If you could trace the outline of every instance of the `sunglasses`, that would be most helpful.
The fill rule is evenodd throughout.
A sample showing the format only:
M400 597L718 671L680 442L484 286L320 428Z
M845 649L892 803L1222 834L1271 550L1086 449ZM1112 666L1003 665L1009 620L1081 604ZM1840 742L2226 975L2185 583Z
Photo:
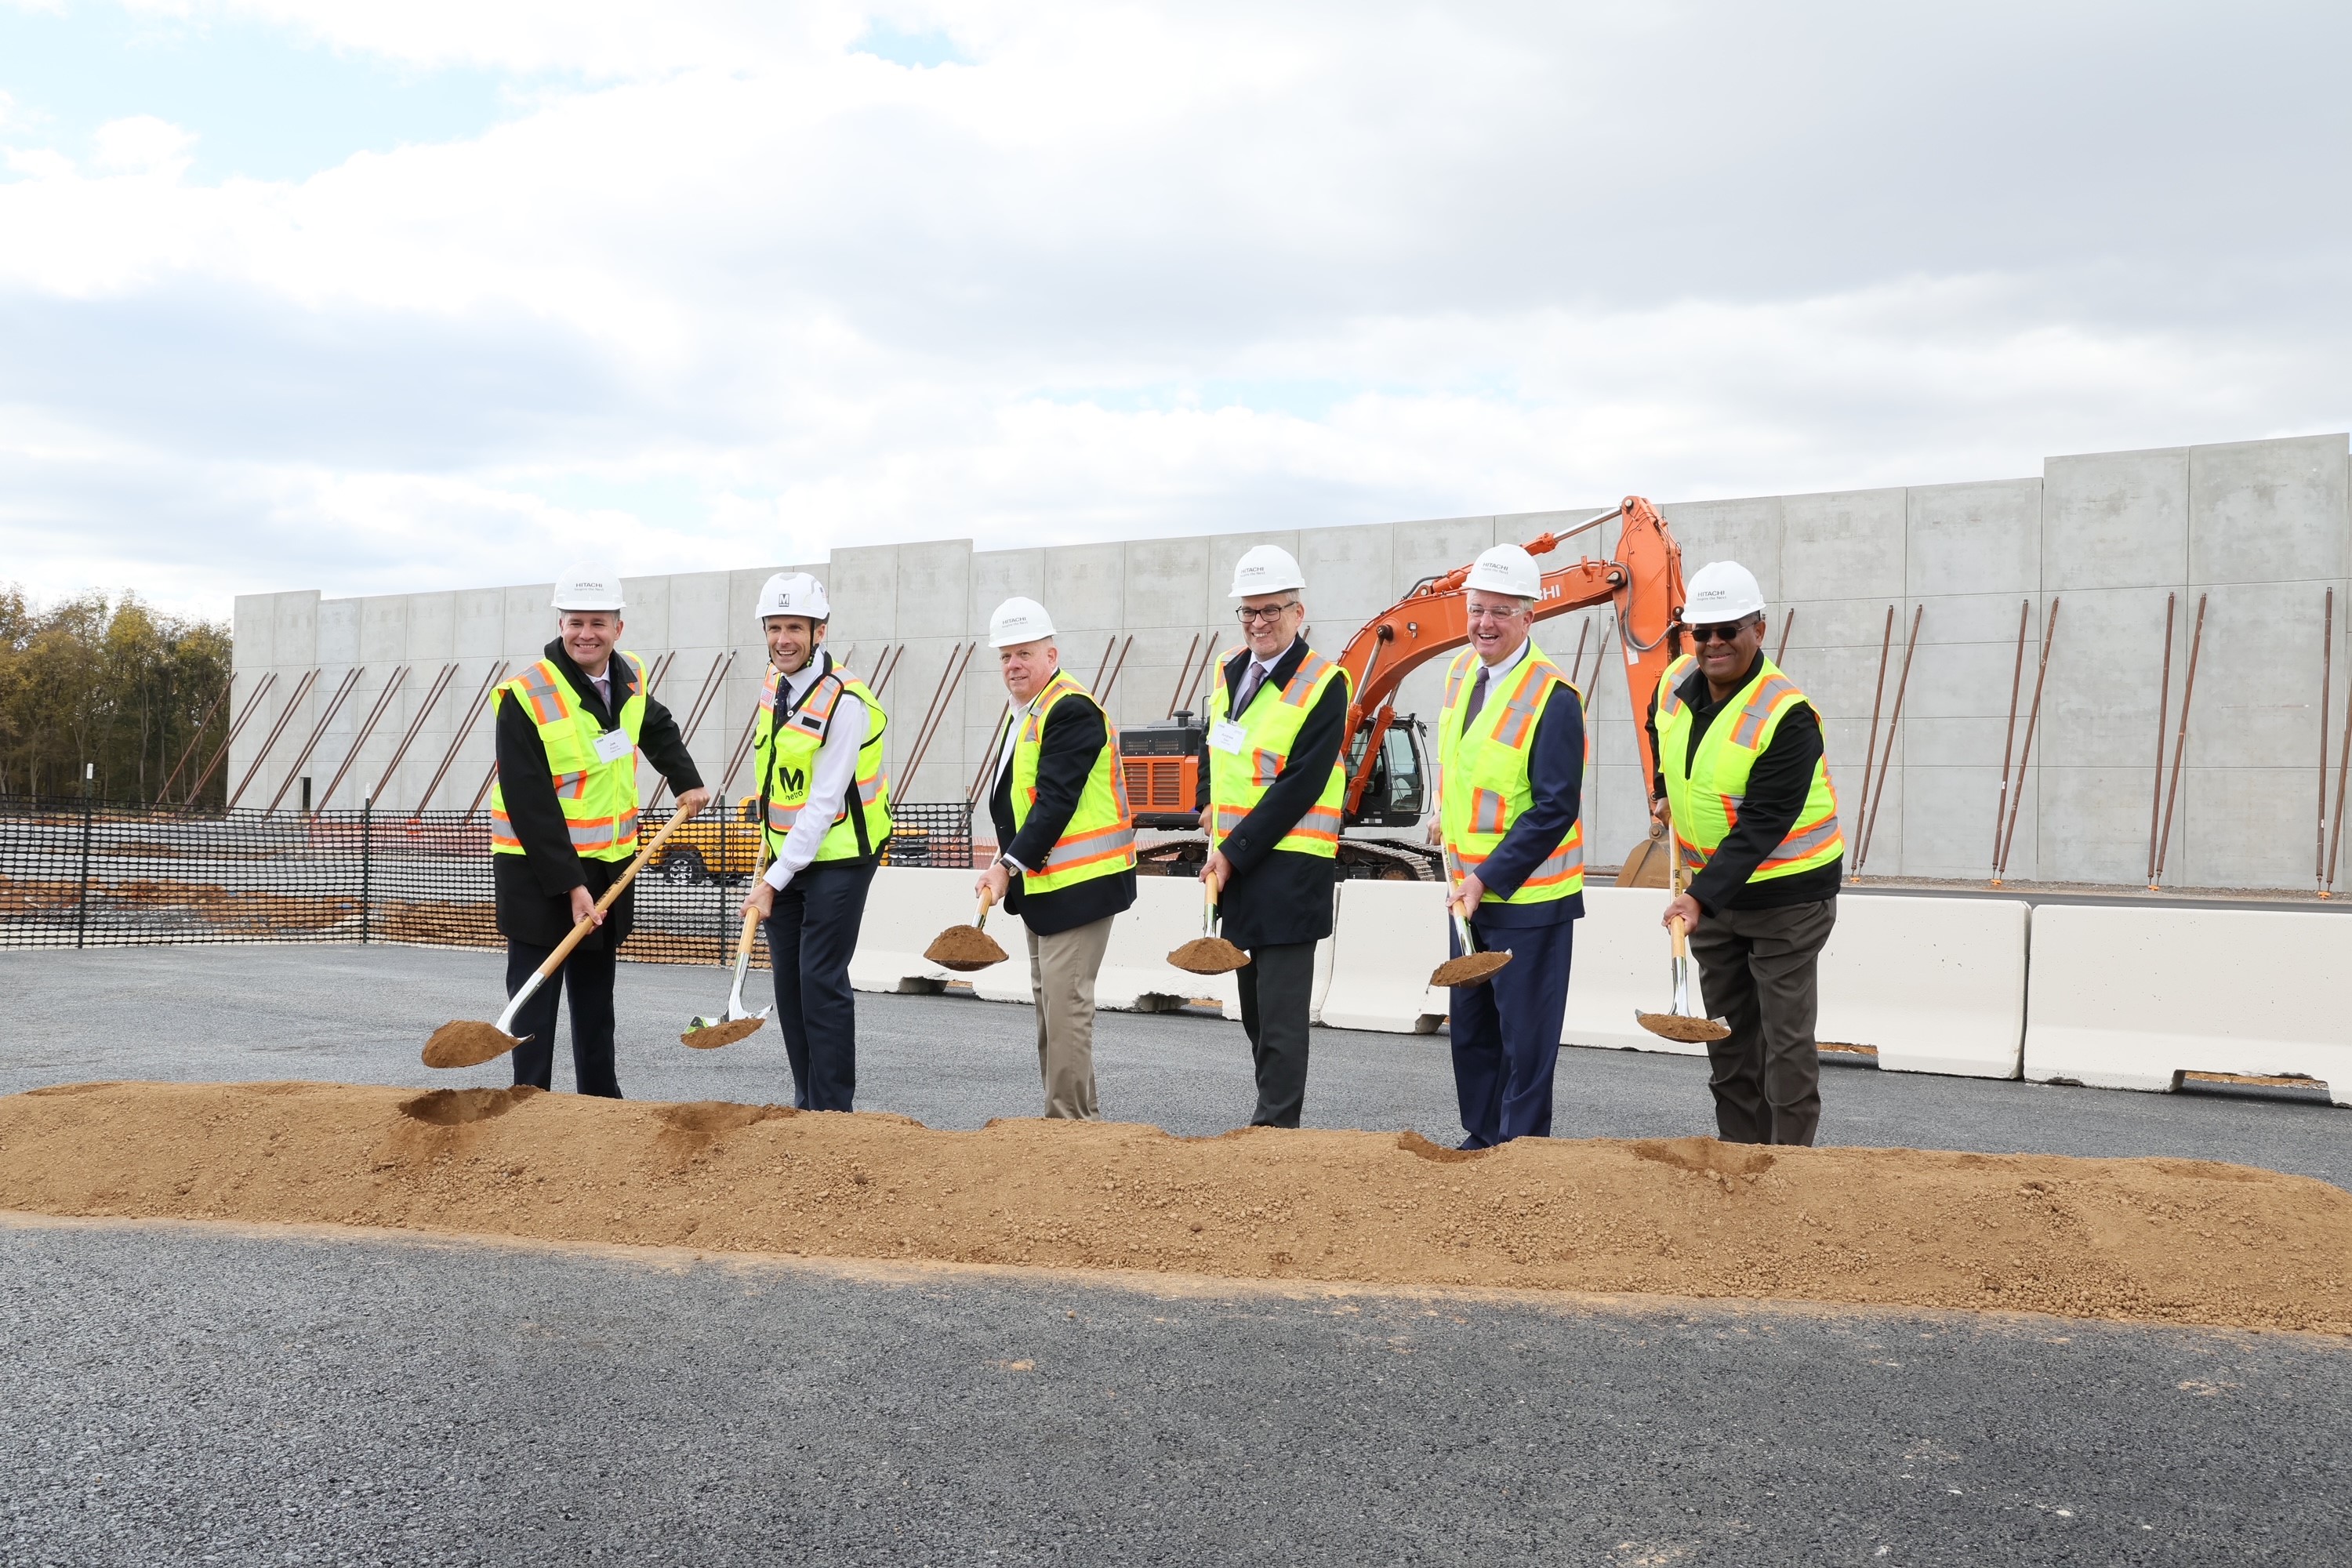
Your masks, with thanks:
M1736 640L1738 635L1755 623L1751 620L1743 620L1738 623L1687 626L1684 628L1686 636L1696 644L1703 644L1714 640L1720 640L1727 643Z

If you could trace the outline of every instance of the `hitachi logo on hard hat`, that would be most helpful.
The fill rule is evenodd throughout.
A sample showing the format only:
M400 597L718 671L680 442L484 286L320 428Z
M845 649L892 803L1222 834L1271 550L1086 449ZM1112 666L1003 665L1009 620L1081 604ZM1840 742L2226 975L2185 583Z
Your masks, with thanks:
M1743 619L1766 609L1759 582L1748 569L1735 562L1717 562L1703 566L1689 581L1683 619L1687 625L1718 624Z

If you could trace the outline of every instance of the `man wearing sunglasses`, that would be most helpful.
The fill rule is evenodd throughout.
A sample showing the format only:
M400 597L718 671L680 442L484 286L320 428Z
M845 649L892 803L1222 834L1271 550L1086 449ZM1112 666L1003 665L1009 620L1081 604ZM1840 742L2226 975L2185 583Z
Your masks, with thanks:
M1666 910L1664 921L1685 921L1708 1011L1729 1025L1730 1036L1708 1046L1719 1137L1732 1142L1812 1144L1821 1111L1816 1028L1818 956L1834 924L1844 849L1818 716L1803 692L1760 651L1767 628L1763 595L1754 575L1736 563L1714 563L1691 577L1683 619L1691 651L1669 666L1651 703L1647 721L1656 768L1652 814L1672 825L1677 854L1696 876Z
M1342 821L1344 775L1340 761L1350 699L1349 681L1335 663L1311 649L1304 637L1303 575L1294 557L1277 546L1261 545L1241 556L1232 586L1244 647L1225 659L1212 689L1206 733L1202 824L1211 843L1204 875L1214 879L1225 940L1250 952L1251 962L1236 973L1243 1023L1252 1047L1258 1092L1252 1125L1299 1126L1307 1076L1316 944L1331 934L1337 849Z

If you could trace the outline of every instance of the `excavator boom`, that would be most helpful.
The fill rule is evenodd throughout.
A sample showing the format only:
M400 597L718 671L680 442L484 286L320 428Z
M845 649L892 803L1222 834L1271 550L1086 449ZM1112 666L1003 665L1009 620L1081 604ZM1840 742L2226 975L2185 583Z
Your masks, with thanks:
M1546 555L1574 536L1620 518L1623 523L1613 560L1584 559L1544 574L1535 614L1538 620L1604 604L1613 604L1633 712L1640 715L1677 648L1673 631L1685 604L1680 547L1654 505L1643 497L1627 497L1618 508L1562 534L1547 533L1523 545L1533 555ZM1394 714L1394 695L1407 674L1428 661L1468 645L1466 565L1420 584L1387 611L1368 622L1350 640L1339 660L1352 680L1349 738L1366 737L1345 800L1349 816L1359 811ZM1634 730L1645 781L1655 773L1645 728Z

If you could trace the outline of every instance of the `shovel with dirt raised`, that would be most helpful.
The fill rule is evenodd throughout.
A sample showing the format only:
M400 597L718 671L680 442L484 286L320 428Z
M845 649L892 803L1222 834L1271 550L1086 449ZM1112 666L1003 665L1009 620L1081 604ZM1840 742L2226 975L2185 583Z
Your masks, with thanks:
M1726 1020L1692 1015L1689 997L1687 933L1684 921L1678 918L1670 923L1673 985L1672 1012L1661 1014L1634 1010L1637 1023L1651 1033L1679 1043L1706 1043L1727 1037L1731 1031ZM1684 877L1678 840L1672 848L1670 884L1671 895L1679 896L1683 889Z
M745 1006L741 994L748 969L759 917L756 911L745 912L733 968L733 978L730 999L725 1008L718 1017L697 1016L680 1037L683 1045L698 1049L715 1048L739 1042L761 1027L773 1005L753 1013ZM755 886L768 866L764 847L752 878Z
M422 1053L423 1065L437 1068L467 1068L488 1062L524 1043L509 1032L517 1013L561 968L565 960L628 888L641 869L656 855L670 834L694 813L681 810L649 840L595 904L593 912L577 924L527 982L516 992L494 1023L455 1021L438 1027L429 1038Z
M973 924L950 926L942 931L922 954L927 961L961 973L973 973L1005 961L1009 956L998 942L985 933L984 923L992 901L987 890L982 892L977 919Z
M1214 875L1204 875L1203 935L1187 942L1167 954L1167 962L1175 968L1196 974L1215 975L1234 972L1251 963L1249 954L1221 936L1212 934L1213 924L1216 921L1218 884Z
M1433 970L1429 984L1442 988L1469 987L1486 984L1501 969L1510 963L1513 956L1508 951L1492 952L1484 949L1471 922L1458 903L1459 888L1449 886L1448 908L1462 950L1458 955L1450 958Z

